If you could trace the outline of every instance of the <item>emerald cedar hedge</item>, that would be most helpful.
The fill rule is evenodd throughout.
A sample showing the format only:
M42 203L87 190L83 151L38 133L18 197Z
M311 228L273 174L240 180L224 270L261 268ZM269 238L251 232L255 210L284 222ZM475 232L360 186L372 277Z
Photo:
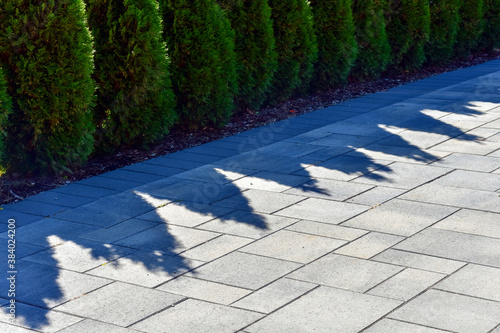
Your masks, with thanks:
M421 68L425 60L424 48L429 38L430 28L430 16L428 0L389 0L385 9L386 25L387 33L391 50L391 66L396 69L403 70L409 70Z
M94 127L92 121L93 94L95 87L91 79L92 67L92 39L85 20L84 3L80 0L52 0L43 2L32 0L3 0L0 21L2 33L0 37L0 53L9 86L8 91L14 102L13 111L9 118L6 141L7 165L19 172L30 171L45 171L57 173L71 168L85 161L92 151Z
M174 96L171 88L165 44L163 40L161 22L158 5L155 0L88 0L88 10L89 24L95 40L95 71L94 78L97 84L97 106L94 112L95 122L97 126L96 147L98 151L108 151L124 145L144 145L164 136L175 121Z
M425 50L428 63L433 64L443 64L448 62L452 59L454 52L454 48L457 38L460 20L459 11L462 0L449 0L445 1L441 0L431 0L429 4L430 6L431 28L429 41L426 46Z
M455 46L455 55L460 58L464 58L469 56L473 50L477 48L481 36L484 30L484 0L462 0L462 4L459 11L461 19L458 32L457 43Z
M277 52L275 46L275 42L271 17L271 10L267 0L220 0L219 3L227 15L235 32L235 43L236 61L238 81L238 90L235 99L236 106L239 111L245 111L246 109L257 110L262 106L272 82L272 79L277 68Z
M316 34L318 41L318 60L315 65L315 71L313 83L315 90L324 90L343 85L347 83L347 78L356 59L358 49L355 34L355 29L352 11L352 4L351 0L339 0L335 1L327 0L310 0L313 13Z
M356 37L359 49L359 53L355 65L352 70L351 76L357 79L369 79L378 78L386 69L389 63L391 49L388 40L382 8L384 6L379 2L375 2L372 0L353 0L353 15L356 28Z
M500 0L484 0L484 21L486 22L484 31L483 36L481 40L481 47L487 50L492 50L492 49L500 47Z
M5 152L5 143L7 132L8 118L11 112L12 108L12 102L10 97L7 92L7 84L5 76L3 71L0 66L0 165L3 165L6 157Z
M274 77L268 100L272 103L283 101L298 93L302 93L307 90L313 75L314 68L314 64L317 58L318 49L316 37L314 31L311 9L306 0L270 0L269 4L271 8L274 27L274 34L276 42L276 49L278 53L278 67Z
M219 5L212 0L161 0L160 5L163 15L164 33L172 66L172 86L178 100L178 111L182 124L186 127L194 129L209 125L216 126L222 126L226 124L232 114L234 106L233 100L237 90L237 80L235 46L234 44L235 34Z

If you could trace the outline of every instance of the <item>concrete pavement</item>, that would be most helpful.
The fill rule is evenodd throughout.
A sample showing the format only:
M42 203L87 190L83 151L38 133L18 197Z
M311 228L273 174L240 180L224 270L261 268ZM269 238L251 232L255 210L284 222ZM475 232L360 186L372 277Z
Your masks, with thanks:
M3 277L0 281L0 332L216 332L272 333L281 332L436 332L500 333L500 60L441 75L368 96L183 151L149 160L40 194L15 204L5 205L1 212L0 248Z

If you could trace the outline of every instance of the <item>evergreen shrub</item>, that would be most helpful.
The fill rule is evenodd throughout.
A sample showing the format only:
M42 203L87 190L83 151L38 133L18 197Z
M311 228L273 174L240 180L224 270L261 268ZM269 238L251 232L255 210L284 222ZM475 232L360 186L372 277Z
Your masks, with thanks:
M459 11L461 19L457 39L457 43L455 46L455 53L458 58L467 58L471 53L477 49L482 34L484 30L484 0L462 0L462 4Z
M460 20L459 10L461 5L461 0L431 0L429 4L430 6L430 14L431 20L429 41L426 46L426 51L427 61L432 64L444 64L448 62L452 59L454 52L454 46L457 40L457 36Z

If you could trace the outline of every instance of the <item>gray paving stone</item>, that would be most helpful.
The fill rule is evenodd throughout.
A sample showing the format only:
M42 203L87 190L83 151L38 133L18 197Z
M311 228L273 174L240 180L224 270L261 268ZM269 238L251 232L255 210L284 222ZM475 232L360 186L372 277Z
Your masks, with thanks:
M50 333L59 331L84 319L75 316L55 311L40 308L16 302L16 325L28 329L34 329L37 331ZM0 311L0 322L6 323L10 323L10 319L4 311ZM17 333L14 329L13 331L5 331L9 333ZM15 329L22 333L27 332L21 330Z
M211 302L226 305L228 305L247 295L251 292L250 290L229 286L223 284L186 277L179 277L156 288L158 290L164 291L188 297Z
M210 333L228 333L237 331L258 319L260 319L262 315L252 312L190 299L175 306L165 310L131 327L147 332L162 333L172 332L179 333L205 332Z
M267 213L269 214L294 204L305 199L305 197L294 195L258 190L251 190L253 189L242 192L239 194L215 203L214 205L238 209L248 209L256 212Z
M326 136L324 136L316 140L309 142L314 145L317 145L331 147L343 147L348 146L357 148L362 147L380 140L380 137L375 137L359 135L340 134L337 133Z
M16 227L22 227L42 219L42 217L35 215L23 213L6 209L2 209L0 212L0 228L1 232L8 230L9 219L14 219Z
M176 169L188 170L190 169L199 167L205 164L205 163L190 161L181 160L170 157L170 154L152 159L144 161L144 164L155 165ZM150 169L146 166L144 166L143 172L149 172L149 170L155 171L156 175L156 169ZM162 170L160 175L164 175L165 170ZM135 171L141 171L140 169Z
M378 186L372 189L362 193L350 199L346 200L346 202L351 203L361 204L371 206L376 206L381 204L400 195L406 191L402 189Z
M306 144L295 143L291 142L287 142L281 141L283 142L278 142L258 149L259 152L266 154L281 156L291 157L296 158L306 155L323 148L322 146L316 145L310 143Z
M173 202L164 206L142 215L137 218L158 223L166 223L174 225L189 227L193 227L227 214L235 210L233 208L229 208L214 206L207 206L202 209L194 203L190 202Z
M355 180L356 183L360 183L376 185L381 185L389 187L393 187L403 189L410 189L426 183L451 171L450 169L430 166L406 163L396 162L385 168L371 172L360 177Z
M89 319L84 320L79 322L57 333L84 333L95 332L118 333L129 333L140 332L129 328L125 328L118 326L97 321Z
M253 239L246 238L229 235L223 235L202 244L183 253L183 257L204 261L211 261L229 253L238 249L244 246L253 241Z
M336 254L330 254L292 273L288 277L299 280L359 292L365 292L390 277L400 272L403 268L388 264L378 263L357 258L349 257Z
M431 184L426 184L403 195L399 198L410 200L444 205L481 210L500 213L500 198L496 192L485 191Z
M175 177L169 177L169 178L144 185L137 189L140 193L144 193L156 198L163 198L175 201L186 201L194 203L198 209L203 209L207 205L211 203L240 193L240 190L231 184L226 185L216 184L212 184L198 181L183 179Z
M104 228L81 235L80 238L91 240L104 243L112 243L158 225L159 224L155 223L137 219L132 219L117 224L105 229Z
M16 240L44 247L56 245L61 243L61 239L68 240L76 239L80 235L97 230L99 228L86 225L58 220L50 218L47 218L20 228L16 229ZM0 238L7 239L7 232L0 234Z
M111 195L118 193L118 191L94 186L80 185L82 184L74 183L57 188L53 190L55 192L87 197L90 198L99 198Z
M394 299L406 302L415 296L419 294L447 276L443 274L407 268L401 272L367 292L367 293L372 295Z
M277 173L265 172L259 172L249 176L245 177L232 182L239 188L243 190L244 189L252 189L268 191L275 192L282 192L293 187L298 186L309 181L309 178L300 176L290 175Z
M500 175L497 175L489 173L471 171L461 170L455 170L453 172L433 181L433 184L446 186L459 187L470 189L474 189L488 191L495 191L500 189Z
M500 149L498 150L497 150L488 155L490 157L500 157Z
M51 308L92 291L112 282L112 281L75 272L46 265L23 261L19 261L17 265L16 286L16 301L22 302L46 308ZM8 281L3 279L0 284L1 288L0 295L8 299Z
M438 161L432 163L431 165L475 171L484 172L490 172L494 170L499 167L500 163L500 159L497 157L476 155L468 154L454 153L449 155Z
M355 148L349 147L326 147L320 150L319 150L307 155L300 157L300 162L302 166L318 164L333 158L344 154L348 152L353 150Z
M129 181L130 180L143 184L155 181L165 177L160 175L156 175L140 172L134 171L127 169L117 169L100 175L100 176L109 178Z
M149 160L144 162L140 163L133 164L129 166L123 168L123 170L139 173L142 173L157 176L166 177L175 175L185 171L185 168L179 168L160 165L150 164L155 162L155 160ZM174 164L176 163L171 163Z
M443 333L447 331L445 331L428 327L413 324L394 320L390 319L383 319L362 332L367 333L385 333L389 332L408 333Z
M404 239L404 237L374 232L370 232L370 233L361 237L350 243L335 251L335 253L356 257L366 259L370 258L379 253L391 247Z
M399 146L390 146L379 144L373 144L368 146L360 148L346 154L348 156L358 156L361 154L370 159L377 160L384 160L407 163L426 164L444 157L445 156L449 155L449 153L440 151L430 150L424 150L411 146L397 147Z
M55 309L68 313L124 327L128 326L184 299L180 296L120 282L115 282L111 284L66 303L59 306Z
M489 267L469 264L435 286L434 288L452 292L500 302L500 269Z
M342 201L352 197L373 188L374 186L358 184L347 182L328 179L314 179L284 192L288 194L293 194L307 197L311 197Z
M275 214L292 218L303 219L334 224L338 224L346 220L367 210L368 207L360 205L346 203L314 198L309 198L277 212Z
M373 160L363 156L356 157L352 156L342 155L331 159L317 165L311 166L296 172L293 174L315 178L323 178L340 180L344 181L348 181L380 168L383 168L393 161L379 160Z
M450 140L435 146L431 148L436 151L449 152L469 154L482 155L487 155L492 152L500 148L500 143L495 142L481 141L466 141L458 139L450 139Z
M57 192L53 191L47 191L27 198L26 201L32 201L60 206L70 207L72 208L92 202L95 199L86 197L67 194Z
M177 159L177 160L194 162L203 163L205 164L212 163L221 159L223 158L219 156L205 155L194 153L190 153L186 151L179 151L177 152L166 155L169 157L173 159Z
M455 261L426 255L392 249L388 249L382 253L370 259L374 261L382 262L424 270L446 274L451 274L466 264L463 262Z
M79 181L75 184L83 185L99 187L111 190L122 191L128 190L141 185L142 183L129 180L114 179L101 176L95 176Z
M384 145L400 147L407 147L411 146L420 148L421 149L426 149L445 141L449 139L449 136L442 134L421 132L417 131L405 130L407 131L402 132L390 137L377 142L377 144ZM369 149L371 147L366 147Z
M248 289L256 290L302 266L300 264L239 252L234 252L225 256L192 271L187 275L202 279L226 284L237 287Z
M227 234L257 239L297 222L297 219L289 218L280 216L249 212L250 211L235 211L235 212L211 221L197 227L199 229L207 230Z
M58 205L32 201L25 200L20 202L4 205L3 208L10 211L16 211L22 213L30 214L32 215L36 215L40 217L47 217L69 209L68 207Z
M398 306L401 302L327 287L321 287L316 289L287 306L273 313L245 330L251 333L282 332L338 332L353 333L358 332L383 316Z
M163 253L180 253L210 240L218 236L220 234L212 232L199 230L172 225L159 225L143 231L131 236L118 241L115 244L142 250L155 251L159 251Z
M49 246L45 247L22 242L16 240L15 245L15 255L16 259L21 259L28 256L46 249ZM2 241L5 245L0 247L0 256L3 258L7 258L9 253L8 250L8 241L2 239ZM9 261L5 260L0 263L0 267L5 267L7 272L8 262Z
M444 218L457 211L455 208L423 203L395 199L371 209L364 213L353 218L342 224L344 226L387 233L404 236L410 236L418 232Z
M167 199L158 199L149 195L149 194L136 191L129 191L103 198L91 203L57 215L56 217L59 219L86 224L102 227L108 227L153 210L159 206L163 205L171 201Z
M101 266L87 272L87 274L93 275L110 279L129 283L151 288L157 286L201 265L202 262L186 258L182 256L166 255L156 252L147 252L139 251L121 258L107 265Z
M240 251L284 260L302 263L308 263L322 256L347 243L346 241L300 233L292 231L282 230L257 241L240 249Z
M194 147L183 150L186 152L197 154L208 155L220 157L229 157L234 155L237 153L237 149L231 149L231 150L212 147L204 145Z
M431 227L419 233L396 245L395 248L399 249L456 260L492 266L496 267L500 267L500 258L498 254L500 250L500 239L491 238L480 236L439 229Z
M436 228L443 229L459 232L473 234L488 237L500 238L500 214L477 211L463 209L459 211L433 226Z
M238 179L248 176L256 172L253 170L242 168L223 168L219 166L215 165L208 164L201 167L183 172L175 176L179 178L218 184L226 184Z
M317 285L305 282L282 278L249 295L232 305L236 307L264 313L268 314L283 306L313 289L317 287Z
M286 228L286 229L308 234L321 236L333 238L342 240L351 241L364 235L368 233L368 231L351 228L335 225L325 223L321 223L309 221L300 221L296 223Z
M473 333L488 332L498 325L498 318L500 318L500 304L497 302L490 301L459 295L441 291L429 290L423 294L389 315L390 319L391 318L428 326L440 329L449 330L456 332L469 332Z
M255 150L225 159L213 164L222 166L224 168L244 168L259 171L267 171L288 174L303 169L298 159L290 157L266 154Z
M382 129L375 125L365 124L351 123L347 121L339 122L323 127L334 133L353 135L358 135L369 136L374 137L385 138L403 131L405 129L390 128L386 128Z
M134 251L134 250L124 247L86 240L82 240L77 242L71 241L65 241L61 238L61 244L53 246L47 250L39 252L24 258L24 260L48 265L54 265L61 268L79 272L84 272L91 269L108 263Z
M0 331L4 332L15 333L26 333L37 332L35 331L17 326L15 326L5 323L0 323Z

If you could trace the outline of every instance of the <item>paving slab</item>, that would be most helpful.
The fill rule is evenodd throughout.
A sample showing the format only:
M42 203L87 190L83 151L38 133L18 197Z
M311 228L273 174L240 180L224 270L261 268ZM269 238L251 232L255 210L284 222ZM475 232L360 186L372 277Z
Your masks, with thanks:
M460 294L482 298L500 302L500 269L491 267L469 264L458 271L449 277L437 284L434 288L448 291Z
M137 333L141 332L133 329L126 328L89 319L84 319L86 320L81 321L58 332L59 333L82 333L95 332L118 333Z
M468 332L473 333L488 332L498 325L498 318L500 318L500 303L466 296L441 291L429 290L423 294L389 315L390 318L397 319L404 321L450 331L464 333Z
M343 201L369 190L373 188L373 186L340 181L328 179L322 179L318 178L305 183L285 191L284 193L298 195L306 197L311 197L320 198L339 201Z
M126 170L122 168L105 173L100 176L114 179L127 180L125 181L131 180L139 183L144 184L164 178L164 175L156 175L147 173L139 172L127 169Z
M183 257L184 257L207 262L216 259L236 250L252 242L253 239L241 237L230 235L223 235L206 242L205 242L183 253Z
M188 297L219 304L228 305L238 300L251 293L251 290L244 289L213 282L183 276L170 281L156 288L158 290L164 291Z
M23 303L34 305L45 308L51 308L75 298L79 297L91 291L99 288L112 282L112 281L103 278L90 276L64 269L59 269L53 266L31 262L19 261L17 266L16 285L16 300ZM8 299L8 284L6 279L2 279L0 286L2 287L0 296Z
M486 237L435 228L431 227L419 233L396 245L395 249L403 250L435 256L455 260L498 267L500 267L500 258L498 254L500 250L500 239Z
M128 326L176 303L184 299L180 296L120 282L115 282L111 284L66 303L59 306L56 309L63 312L96 320L124 327Z
M314 198L309 198L294 205L286 208L275 213L277 215L299 219L303 219L334 224L338 224L367 210L368 207L360 205Z
M467 154L458 153L454 153L447 156L440 160L434 162L430 165L459 169L475 171L484 172L491 172L496 169L497 169L500 164L500 160L498 157L486 156Z
M356 239L368 233L368 231L324 223L309 221L300 221L286 228L286 229L308 234L321 236L333 238L342 240L351 241Z
M39 332L49 333L56 332L83 320L83 318L60 312L41 308L25 304L20 302L16 304L16 318L15 325L26 329L33 329ZM0 322L6 323L10 323L10 318L6 313L4 307L2 307L0 313ZM9 324L8 329L12 328ZM33 332L28 330L24 332ZM18 332L24 333L22 330ZM16 332L14 329L12 333ZM12 331L5 331L10 333Z
M87 274L102 277L107 279L120 281L151 288L158 286L203 264L203 262L186 258L182 256L161 254L157 252L152 252L138 251L130 255L121 258L115 261L88 271Z
M265 172L258 172L253 175L242 178L233 182L234 185L241 189L252 189L268 191L275 192L282 192L287 190L293 187L298 186L309 181L309 178L300 176L290 175L277 173Z
M440 258L438 257L426 255L393 249L389 249L370 259L374 261L382 262L424 270L434 272L446 274L451 274L466 264L466 263L458 261Z
M367 333L385 333L389 332L408 333L439 333L450 332L437 329L413 324L395 320L389 319L383 319L371 326L366 330L362 332Z
M436 185L448 186L465 188L470 189L474 189L488 191L495 191L500 189L500 175L489 173L472 171L462 170L456 170L440 178L433 181L432 183Z
M391 247L405 239L406 238L394 235L374 232L371 232L355 240L335 251L335 253L351 256L359 258L368 259L381 252Z
M341 225L361 229L381 232L404 236L410 236L420 231L450 215L459 209L443 206L395 199L378 206L377 206L343 223Z
M72 208L80 206L94 201L94 199L82 196L79 196L51 191L46 191L48 192L43 192L31 197L27 198L26 201L32 201L60 206L70 207Z
M377 186L373 188L349 199L346 202L366 205L371 206L377 206L382 204L387 201L396 197L406 192L406 190L402 189L393 188L380 186Z
M136 219L132 219L119 223L107 228L100 228L96 230L79 236L81 238L109 244L113 243L124 238L129 237L139 232L149 229L158 225L157 223Z
M326 254L347 243L348 242L319 236L291 231L283 230L270 235L240 249L239 251L274 258L301 263L308 263Z
M430 287L446 277L446 275L438 273L431 272L410 268L408 268L373 288L367 292L369 294L398 300L406 302L415 296L426 290Z
M318 285L301 281L293 280L285 278L282 278L254 292L233 304L235 307L268 314L298 298L317 287Z
M142 331L164 333L170 332L181 333L203 332L212 333L229 333L238 331L249 324L261 318L263 316L257 313L191 299L152 316L131 327Z
M210 281L227 284L233 286L247 289L256 290L302 266L301 264L239 252L234 252L227 255L190 272L187 275Z
M443 229L487 237L500 238L500 214L463 209L434 225L435 228Z
M397 266L369 261L357 258L344 256L336 254L329 254L306 266L289 275L290 278L302 281L324 285L332 287L350 290L363 293L367 291L392 276L403 270L403 268Z
M280 332L358 332L383 316L398 306L401 302L392 300L321 286L287 306L275 312L245 330L251 333Z

